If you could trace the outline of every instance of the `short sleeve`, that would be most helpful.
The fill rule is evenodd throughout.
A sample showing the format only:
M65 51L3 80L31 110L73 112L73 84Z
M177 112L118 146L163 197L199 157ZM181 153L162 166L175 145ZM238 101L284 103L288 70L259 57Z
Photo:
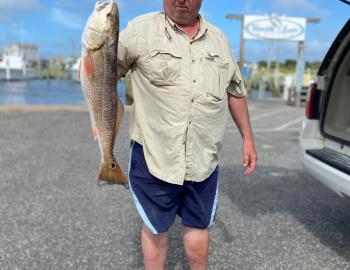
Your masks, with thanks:
M232 78L231 76L229 85L226 90L229 93L237 97L244 97L248 94L247 93L241 73L238 65L236 60L233 55L231 47L226 37L224 35L224 41L228 56L230 63L233 67Z
M136 29L134 25L130 23L129 23L125 29L120 33L118 47L118 79L125 76L126 74L132 67L139 57L138 51L137 48L137 38Z
M237 97L245 97L247 94L246 87L245 89L244 81L241 74L239 67L234 58L233 61L234 59L235 70L232 77L228 87L227 90L227 92Z

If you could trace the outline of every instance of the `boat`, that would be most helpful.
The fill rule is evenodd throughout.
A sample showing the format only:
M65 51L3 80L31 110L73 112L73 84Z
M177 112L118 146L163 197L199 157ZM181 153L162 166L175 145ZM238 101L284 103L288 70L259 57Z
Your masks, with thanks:
M77 82L79 81L78 76L78 71L80 63L80 58L78 58L74 63L71 68L70 70L70 74L71 78L73 81L77 81Z
M8 81L13 80L25 80L38 78L38 75L33 72L31 68L39 66L39 59L37 47L36 45L26 44L10 44L5 46L4 51L0 58L0 80L4 80Z

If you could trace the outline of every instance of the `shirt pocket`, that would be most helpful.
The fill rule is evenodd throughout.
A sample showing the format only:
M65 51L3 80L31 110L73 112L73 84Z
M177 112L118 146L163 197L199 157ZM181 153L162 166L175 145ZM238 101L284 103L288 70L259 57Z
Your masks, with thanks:
M165 49L151 49L149 52L149 70L148 75L149 81L153 84L157 86L177 86L181 84L181 69L182 57L177 51Z
M221 100L225 97L226 91L227 86L228 88L229 82L228 78L229 68L229 63L225 59L217 57L209 58L211 57L203 57L203 79L202 90L207 93L211 95L217 99Z

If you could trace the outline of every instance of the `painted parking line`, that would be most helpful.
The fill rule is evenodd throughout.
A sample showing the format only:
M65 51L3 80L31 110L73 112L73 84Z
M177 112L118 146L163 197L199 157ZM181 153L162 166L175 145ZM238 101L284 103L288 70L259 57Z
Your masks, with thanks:
M302 127L288 128L289 127L303 121L305 117L304 116L290 121L284 124L274 128L266 128L268 129L260 128L253 129L253 133L259 133L278 132L289 132L300 131L300 128ZM232 127L227 130L227 131L233 133L237 133L240 131L231 123L229 123L229 127Z
M284 130L284 129L293 125L297 123L302 122L302 119L303 121L305 117L304 116L299 118L298 118L294 120L288 122L278 127L274 128L274 130L279 131Z
M284 113L288 111L289 110L283 109L285 110L279 110L266 113L251 117L250 120L250 121L254 121L262 118L267 117L278 114Z
M253 134L258 133L268 133L281 132L279 133L286 132L299 132L300 130L300 128L287 128L279 130L273 128L271 129L254 129L252 130ZM227 129L227 132L230 133L239 133L239 130L237 129Z

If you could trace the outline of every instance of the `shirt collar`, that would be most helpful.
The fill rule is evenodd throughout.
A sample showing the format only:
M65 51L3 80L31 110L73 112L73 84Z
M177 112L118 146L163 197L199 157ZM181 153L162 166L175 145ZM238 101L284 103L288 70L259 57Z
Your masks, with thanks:
M196 40L202 37L207 31L208 30L207 23L202 17L200 14L198 15L200 26L200 27L199 31L193 40ZM174 22L167 16L166 16L165 12L163 12L165 20L165 31L167 32L167 30L166 26L168 25L172 26L171 27L175 32L180 31L181 31L180 29L175 22ZM167 34L168 37L169 33L167 33Z

